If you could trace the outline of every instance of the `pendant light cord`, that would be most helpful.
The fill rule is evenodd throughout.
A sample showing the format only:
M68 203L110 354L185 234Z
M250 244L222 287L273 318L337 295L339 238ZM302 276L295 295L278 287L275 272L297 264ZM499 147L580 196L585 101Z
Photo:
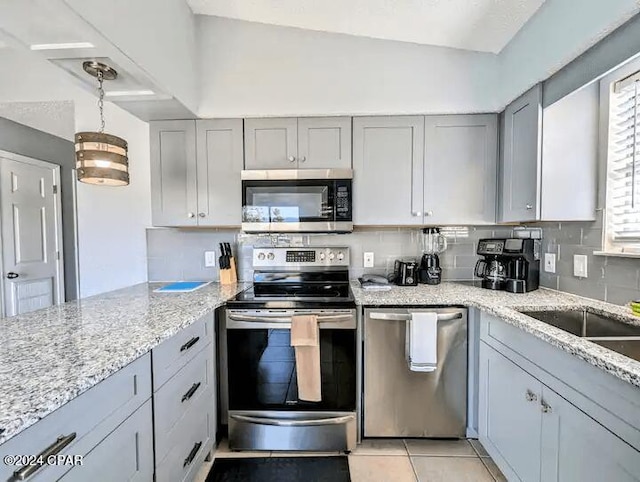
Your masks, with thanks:
M104 133L105 124L104 115L104 97L103 80L104 80L102 71L98 70L97 75L99 85L98 89L99 95L98 105L100 114L100 133Z

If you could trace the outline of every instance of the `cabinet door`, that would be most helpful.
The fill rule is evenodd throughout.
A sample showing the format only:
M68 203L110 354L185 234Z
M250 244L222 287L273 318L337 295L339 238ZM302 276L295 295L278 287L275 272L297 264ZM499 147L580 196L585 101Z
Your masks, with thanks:
M164 121L150 122L151 183L152 205L152 220L154 226L196 226L197 222L196 139L195 121Z
M541 408L544 408L542 419L542 481L559 481L563 482L636 481L640 480L640 453L634 449L576 407L547 387L543 387Z
M198 189L198 226L239 226L241 222L241 207L242 203L241 186L241 172L243 168L243 125L241 119L226 119L221 120L205 120L197 121L197 167Z
M502 222L529 221L539 219L540 202L539 198L540 190L540 167L542 123L541 92L541 86L537 85L507 107L505 111L505 126L503 139L504 145L504 157L502 161L502 177L501 181L502 197Z
M425 117L425 159L424 202L425 224L495 224L496 215L497 147L498 142L497 127L497 115L463 115L429 116Z
M319 118L298 118L298 168L326 169L333 168L345 168L350 169L352 165L351 158L351 117L323 117Z
M479 357L480 361L479 376L479 439L508 478L511 471L522 481L540 481L541 425L540 395L542 388L541 383L518 366L481 341Z
M297 169L297 118L266 118L264 119L245 119L244 123L245 131L245 169Z
M424 144L424 116L405 116L391 117L378 116L353 118L354 220L355 225L411 225L422 224Z

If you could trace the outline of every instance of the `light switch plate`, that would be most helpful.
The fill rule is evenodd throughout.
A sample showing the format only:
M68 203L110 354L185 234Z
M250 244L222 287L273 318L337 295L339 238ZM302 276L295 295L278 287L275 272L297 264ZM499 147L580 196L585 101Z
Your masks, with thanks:
M373 268L374 266L374 253L372 252L364 252L364 255L363 264L365 268Z
M555 273L556 271L556 254L554 253L545 253L544 262L544 271L550 273Z
M216 255L215 251L205 251L205 267L215 267L216 265Z
M574 255L574 276L582 278L587 278L588 275L587 270L588 257L585 255Z

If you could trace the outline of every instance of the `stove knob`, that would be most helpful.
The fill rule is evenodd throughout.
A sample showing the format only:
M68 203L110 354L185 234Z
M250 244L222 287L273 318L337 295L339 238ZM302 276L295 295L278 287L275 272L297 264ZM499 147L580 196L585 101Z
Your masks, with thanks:
M319 259L322 261L325 260L325 253L323 252L322 251L319 255Z
M340 261L344 260L344 253L340 252L339 252L337 256L337 259Z
M264 260L265 258L265 254L261 252L258 255L258 259L260 260Z
M268 253L267 258L269 260L273 260L275 257L273 252L269 252L271 253Z
M335 258L335 254L332 252L330 252L329 255L329 259L332 260Z

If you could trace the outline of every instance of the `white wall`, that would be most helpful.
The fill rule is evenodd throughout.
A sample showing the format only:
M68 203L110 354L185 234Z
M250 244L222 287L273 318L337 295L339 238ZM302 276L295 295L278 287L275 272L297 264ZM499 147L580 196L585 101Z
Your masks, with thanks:
M146 260L146 238L145 229L151 224L150 205L149 139L148 124L110 103L105 103L105 110L108 132L125 138L129 144L131 183L128 187L115 188L78 184L78 218L80 294L84 297L146 281L147 277ZM97 99L72 83L63 72L32 55L7 49L0 49L0 103L11 102L39 102L72 100L74 104L74 130L95 130L99 124L97 106ZM35 128L46 128L46 124L33 123ZM59 129L51 129L49 133L58 134ZM22 121L29 122L25 116ZM66 133L71 130L65 126Z
M499 63L501 84L500 91L500 105L504 106L537 83L547 78L596 43L639 11L640 5L636 0L547 0L535 14L514 37L499 55Z
M498 78L497 57L491 54L311 31L205 16L196 16L200 56L201 101L198 115L202 117L358 114L463 113L496 111L498 106Z

